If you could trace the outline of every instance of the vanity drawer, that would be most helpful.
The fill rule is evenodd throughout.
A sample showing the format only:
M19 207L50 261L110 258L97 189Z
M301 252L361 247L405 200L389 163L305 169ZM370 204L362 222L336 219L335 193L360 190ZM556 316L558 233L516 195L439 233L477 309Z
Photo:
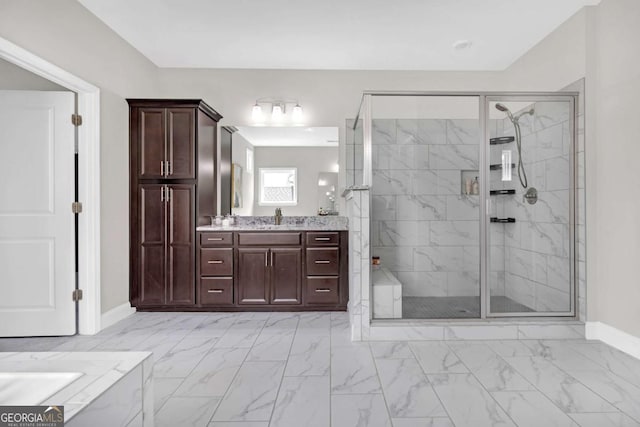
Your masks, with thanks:
M307 246L327 246L329 245L334 246L339 244L339 232L306 232L306 242Z
M200 236L200 243L202 247L215 246L233 246L233 232L202 232Z
M233 276L233 248L200 248L200 276Z
M238 233L238 241L239 245L264 245L268 246L279 245L301 245L301 233L285 233L256 232L254 233Z
M306 304L337 304L339 301L338 289L339 279L336 277L323 277L308 277L306 281Z
M233 304L233 278L229 277L218 278L216 277L205 277L200 279L200 305L229 305Z
M311 276L316 275L322 276L335 275L339 274L339 248L306 248L306 261L307 275Z

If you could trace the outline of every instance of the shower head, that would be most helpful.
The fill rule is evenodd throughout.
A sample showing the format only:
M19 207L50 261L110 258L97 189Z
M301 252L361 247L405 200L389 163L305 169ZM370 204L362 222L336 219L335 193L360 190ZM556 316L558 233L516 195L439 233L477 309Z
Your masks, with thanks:
M506 113L510 120L513 120L513 116L510 110L504 105L500 103L496 103L495 108L500 111L502 112L506 112Z

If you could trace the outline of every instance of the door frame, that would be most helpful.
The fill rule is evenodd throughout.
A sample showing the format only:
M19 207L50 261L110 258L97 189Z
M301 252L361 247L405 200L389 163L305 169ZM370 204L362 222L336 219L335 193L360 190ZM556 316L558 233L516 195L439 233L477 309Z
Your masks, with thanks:
M78 241L79 259L78 287L83 290L83 298L78 304L78 333L85 335L95 334L101 330L100 265L100 89L95 86L7 40L0 36L0 58L64 87L77 94L77 113L82 116L82 125L78 127L78 141L81 148L78 154L78 180L79 200L84 207L79 217Z

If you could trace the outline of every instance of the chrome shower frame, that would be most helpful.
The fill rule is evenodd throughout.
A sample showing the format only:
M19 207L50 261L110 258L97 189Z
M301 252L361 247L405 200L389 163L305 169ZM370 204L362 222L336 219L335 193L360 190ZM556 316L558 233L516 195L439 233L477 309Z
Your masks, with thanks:
M363 175L362 185L371 187L373 183L372 142L372 102L374 97L408 97L413 96L436 97L465 97L478 99L480 130L479 153L480 207L479 233L480 261L480 317L473 319L446 319L447 322L465 322L508 318L529 319L540 318L573 320L577 319L577 274L578 264L576 254L576 228L577 220L576 201L578 196L576 159L577 159L577 107L578 92L455 92L429 91L381 91L369 90L364 92L354 126L362 119L363 139ZM489 293L489 253L490 245L488 232L490 207L489 183L490 177L488 168L490 151L488 122L490 102L530 102L561 101L568 102L570 107L569 125L571 130L569 161L570 187L569 210L570 310L562 312L547 312L537 311L533 312L491 313ZM384 322L398 323L408 321L405 319L390 320L385 318ZM420 321L441 323L444 319L425 319ZM372 312L373 302L369 307L369 317L372 321ZM369 292L373 299L372 284L369 282ZM369 209L371 213L371 198ZM414 324L417 319L411 319Z

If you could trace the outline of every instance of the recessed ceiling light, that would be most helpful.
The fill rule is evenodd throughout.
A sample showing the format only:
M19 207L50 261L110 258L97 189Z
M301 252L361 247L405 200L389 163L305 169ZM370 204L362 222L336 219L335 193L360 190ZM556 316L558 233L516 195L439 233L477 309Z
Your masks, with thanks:
M469 40L465 39L461 39L454 42L452 46L454 50L463 50L468 49L472 46L472 42Z

